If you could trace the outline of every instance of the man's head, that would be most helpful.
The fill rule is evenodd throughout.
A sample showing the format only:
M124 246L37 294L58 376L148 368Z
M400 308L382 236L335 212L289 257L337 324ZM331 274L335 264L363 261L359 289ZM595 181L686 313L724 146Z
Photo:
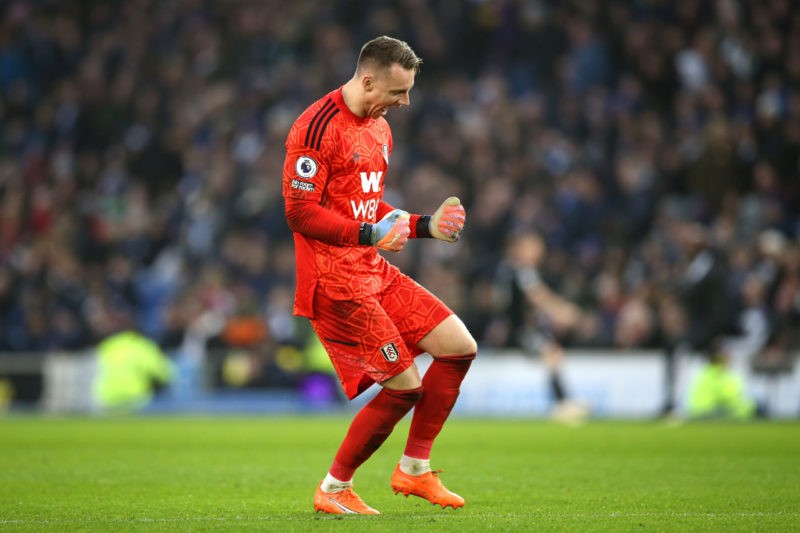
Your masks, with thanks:
M347 95L354 97L349 104L356 115L376 118L385 115L389 107L394 107L411 104L409 94L422 61L406 42L382 35L364 44L359 55L356 71L353 78L347 85L358 91Z
M385 69L390 67L395 64L399 65L403 70L413 70L414 74L418 72L421 65L422 61L406 42L387 36L382 36L371 40L364 44L360 52L357 65L357 73L366 69L379 68Z
M538 232L530 230L523 230L511 236L508 242L508 257L515 267L520 268L537 268L543 259L546 251L546 244L544 239Z

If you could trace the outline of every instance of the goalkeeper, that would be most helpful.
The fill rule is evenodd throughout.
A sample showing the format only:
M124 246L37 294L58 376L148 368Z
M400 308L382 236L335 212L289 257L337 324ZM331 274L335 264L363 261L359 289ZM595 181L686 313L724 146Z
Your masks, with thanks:
M411 214L383 202L386 176L393 146L392 133L384 117L389 108L410 105L409 95L421 61L406 43L389 37L378 37L363 45L353 77L306 109L296 120L287 137L282 189L287 222L294 235L296 262L295 314L308 317L334 366L346 396L352 400L376 382L382 389L355 415L325 477L316 488L314 509L329 513L379 514L352 490L354 473L388 437L399 420L415 406L405 449L388 483L395 493L412 494L444 507L462 507L465 499L445 488L429 463L434 442L457 399L460 385L477 352L477 344L461 320L440 300L383 258L377 251L400 252L409 238L435 238L452 244L457 241L464 226L466 212L457 197L447 198L432 215ZM427 351L434 360L423 378L415 363L415 356Z

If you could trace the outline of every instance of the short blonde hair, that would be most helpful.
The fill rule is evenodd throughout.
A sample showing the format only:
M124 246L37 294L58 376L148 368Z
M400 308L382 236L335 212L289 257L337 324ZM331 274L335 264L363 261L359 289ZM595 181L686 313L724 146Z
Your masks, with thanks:
M396 63L406 70L412 70L416 73L419 71L422 60L405 41L386 36L380 36L369 41L362 46L359 56L357 66L357 70L361 70L363 66L370 64L375 64L382 68L387 68Z

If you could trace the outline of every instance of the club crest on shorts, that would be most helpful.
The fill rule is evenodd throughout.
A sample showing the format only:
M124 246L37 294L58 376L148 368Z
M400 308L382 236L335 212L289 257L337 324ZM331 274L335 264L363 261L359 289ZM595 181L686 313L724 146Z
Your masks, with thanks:
M380 348L383 356L387 361L392 363L397 361L399 357L399 353L396 346L392 341Z

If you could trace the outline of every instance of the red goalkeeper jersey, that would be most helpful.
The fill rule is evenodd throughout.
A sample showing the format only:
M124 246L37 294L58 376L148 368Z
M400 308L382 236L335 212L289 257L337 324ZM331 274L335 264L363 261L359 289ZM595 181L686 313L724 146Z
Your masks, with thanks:
M379 255L375 247L357 244L362 222L373 223L394 208L382 201L385 177L392 148L392 134L385 118L361 118L353 114L344 103L340 88L333 91L307 108L294 123L287 137L282 189L285 201L287 221L294 232L297 275L294 314L313 318L313 295L318 287L330 298L337 300L353 299L378 293L399 271Z

